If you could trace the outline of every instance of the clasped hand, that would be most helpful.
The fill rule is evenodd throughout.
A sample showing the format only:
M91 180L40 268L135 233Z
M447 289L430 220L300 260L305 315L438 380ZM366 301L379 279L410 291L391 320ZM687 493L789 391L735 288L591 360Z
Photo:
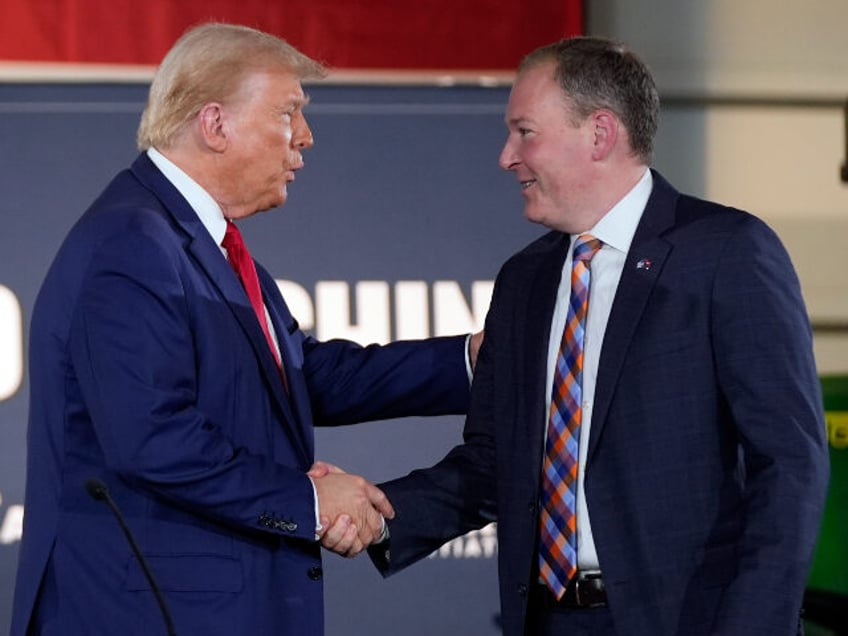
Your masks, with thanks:
M375 541L379 539L383 531L384 518L394 518L394 510L386 495L378 488L360 476L346 473L336 466L325 462L317 461L307 474L312 478L317 494L321 528L319 535L322 547L347 557L354 557Z

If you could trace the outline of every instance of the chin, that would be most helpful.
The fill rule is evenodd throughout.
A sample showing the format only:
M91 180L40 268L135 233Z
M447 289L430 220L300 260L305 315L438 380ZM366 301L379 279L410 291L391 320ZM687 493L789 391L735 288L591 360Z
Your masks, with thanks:
M269 211L281 206L285 203L287 197L274 197L267 200L258 205L255 211L256 213Z
M283 185L280 189L275 206L276 208L284 204L288 200L287 186Z
M524 211L524 215L527 220L534 223L545 225L545 216L537 209L531 206L527 206Z
M285 190L280 191L277 195L269 199L266 209L271 209L279 207L283 205L287 200L287 194Z

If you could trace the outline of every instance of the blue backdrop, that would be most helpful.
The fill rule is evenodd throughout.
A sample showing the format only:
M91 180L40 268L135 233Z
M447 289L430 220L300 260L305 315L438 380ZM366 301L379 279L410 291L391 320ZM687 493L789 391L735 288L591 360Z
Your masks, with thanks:
M290 302L299 321L322 337L338 335L370 340L461 331L482 325L489 286L503 260L542 232L524 220L516 179L500 170L496 162L505 136L503 113L508 93L507 88L315 86L307 87L313 101L306 111L317 141L290 190L287 206L255 217L241 226L252 252L291 293ZM27 392L26 365L17 376L17 362L24 353L32 304L45 272L67 230L111 178L135 158L135 130L146 96L146 85L0 84L0 359L0 630L8 629L18 542L17 529L23 500ZM395 634L402 623L406 635L458 634L497 635L496 545L492 530L461 539L405 573L384 582L365 558L349 560L326 554L327 635ZM461 437L461 417L399 420L317 432L317 456L378 482L438 460Z

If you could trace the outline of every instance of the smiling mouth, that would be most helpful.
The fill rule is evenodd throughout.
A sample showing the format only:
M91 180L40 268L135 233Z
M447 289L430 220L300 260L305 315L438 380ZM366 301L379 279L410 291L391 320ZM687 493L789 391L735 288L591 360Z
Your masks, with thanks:
M530 188L537 181L533 180L528 180L524 181L520 181L520 186L522 190L526 190Z

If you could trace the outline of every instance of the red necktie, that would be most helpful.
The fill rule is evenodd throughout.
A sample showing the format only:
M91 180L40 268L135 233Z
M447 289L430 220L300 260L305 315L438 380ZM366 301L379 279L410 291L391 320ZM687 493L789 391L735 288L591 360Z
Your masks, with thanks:
M583 347L585 320L588 309L590 275L589 262L602 246L603 242L585 233L575 241L572 264L570 301L562 340L556 364L542 480L540 526L541 533L539 563L540 575L557 599L561 598L577 567L576 516L576 492L578 469L578 448L582 415L582 391Z
M227 253L228 260L243 285L261 327L265 335L269 347L280 370L284 385L286 384L282 369L282 365L278 349L273 339L268 325L260 286L254 262L247 249L240 232L234 223L228 220L226 231L222 244Z

